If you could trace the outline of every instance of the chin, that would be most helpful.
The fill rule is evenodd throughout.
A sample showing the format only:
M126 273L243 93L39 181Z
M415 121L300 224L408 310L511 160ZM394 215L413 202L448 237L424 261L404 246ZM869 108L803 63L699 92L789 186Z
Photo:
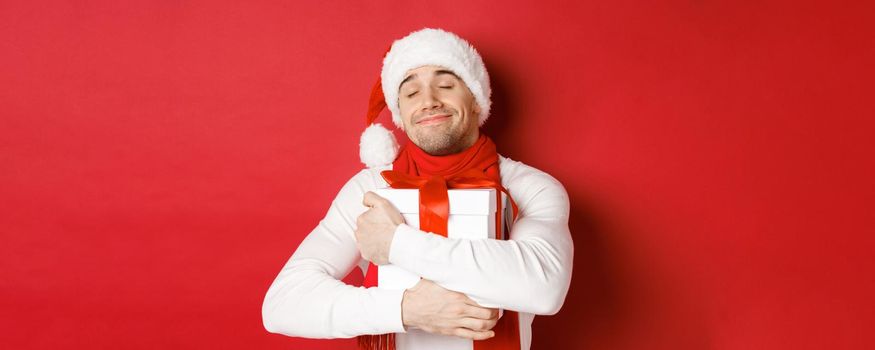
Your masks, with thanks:
M459 150L459 139L443 139L441 140L431 140L436 142L426 142L421 145L417 144L422 150L432 155L444 155L457 153Z

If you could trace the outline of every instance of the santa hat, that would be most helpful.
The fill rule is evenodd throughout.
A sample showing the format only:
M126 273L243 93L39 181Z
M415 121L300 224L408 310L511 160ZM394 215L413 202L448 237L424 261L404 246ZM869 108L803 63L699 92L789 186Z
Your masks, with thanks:
M427 65L435 65L447 68L462 79L474 96L480 108L479 125L482 126L488 117L491 103L491 91L488 73L480 55L469 43L457 35L440 29L426 28L413 32L394 42L384 56L381 74L371 91L366 122L367 127L361 136L360 147L360 159L368 168L391 164L398 155L399 145L392 132L374 121L386 106L391 111L393 123L403 130L403 125L399 109L398 98L400 84L408 70Z

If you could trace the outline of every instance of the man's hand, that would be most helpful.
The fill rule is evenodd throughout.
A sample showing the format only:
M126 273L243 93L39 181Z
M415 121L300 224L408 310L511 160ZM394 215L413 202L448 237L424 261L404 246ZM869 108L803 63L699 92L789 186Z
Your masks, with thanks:
M498 309L482 307L464 294L445 289L429 280L422 279L414 286L404 291L402 302L402 321L405 326L413 326L433 334L449 335L476 340L488 339L495 335L491 329L496 325L499 317Z
M389 201L373 192L370 191L364 194L363 204L370 208L357 218L355 234L357 247L361 253L362 257L372 262L377 265L387 264L391 243L394 236L394 232L398 225L404 222L403 216L400 213Z

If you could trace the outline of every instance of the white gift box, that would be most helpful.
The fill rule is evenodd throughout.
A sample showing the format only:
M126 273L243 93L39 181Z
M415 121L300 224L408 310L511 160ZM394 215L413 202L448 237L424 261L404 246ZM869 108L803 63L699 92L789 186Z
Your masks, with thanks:
M508 197L502 192L500 206L496 207L496 189L452 189L448 191L449 207L449 215L447 224L448 238L477 239L496 239L495 218L497 210L502 210L502 224L499 233L506 232L512 223L512 212L508 207ZM406 333L397 333L396 344L399 349L410 348L433 350L473 348L473 342L469 339L451 336L432 334L411 326ZM387 188L374 190L377 194L389 200L401 213L407 225L419 228L419 189L397 189ZM420 277L400 267L388 264L379 266L378 283L379 288L406 289L419 283ZM472 297L475 302L485 307L496 307L484 303ZM503 316L503 310L499 308L499 318Z
M504 210L507 196L501 192L501 207L496 206L496 190L489 188L481 189L454 189L448 190L449 205L448 232L448 238L473 239L496 239L495 218L497 210ZM376 194L389 200L401 213L407 225L419 228L419 189L397 189L387 188L374 190ZM387 264L379 266L378 283L379 288L396 289L406 289L414 286L420 280L419 276L400 267ZM505 210L502 214L503 222L499 232L503 232L509 221Z

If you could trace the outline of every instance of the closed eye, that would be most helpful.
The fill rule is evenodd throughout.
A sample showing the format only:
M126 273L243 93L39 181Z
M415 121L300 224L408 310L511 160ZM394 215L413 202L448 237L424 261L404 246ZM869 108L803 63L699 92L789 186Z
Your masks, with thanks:
M408 98L411 97L417 93L418 92L414 92L407 95Z

